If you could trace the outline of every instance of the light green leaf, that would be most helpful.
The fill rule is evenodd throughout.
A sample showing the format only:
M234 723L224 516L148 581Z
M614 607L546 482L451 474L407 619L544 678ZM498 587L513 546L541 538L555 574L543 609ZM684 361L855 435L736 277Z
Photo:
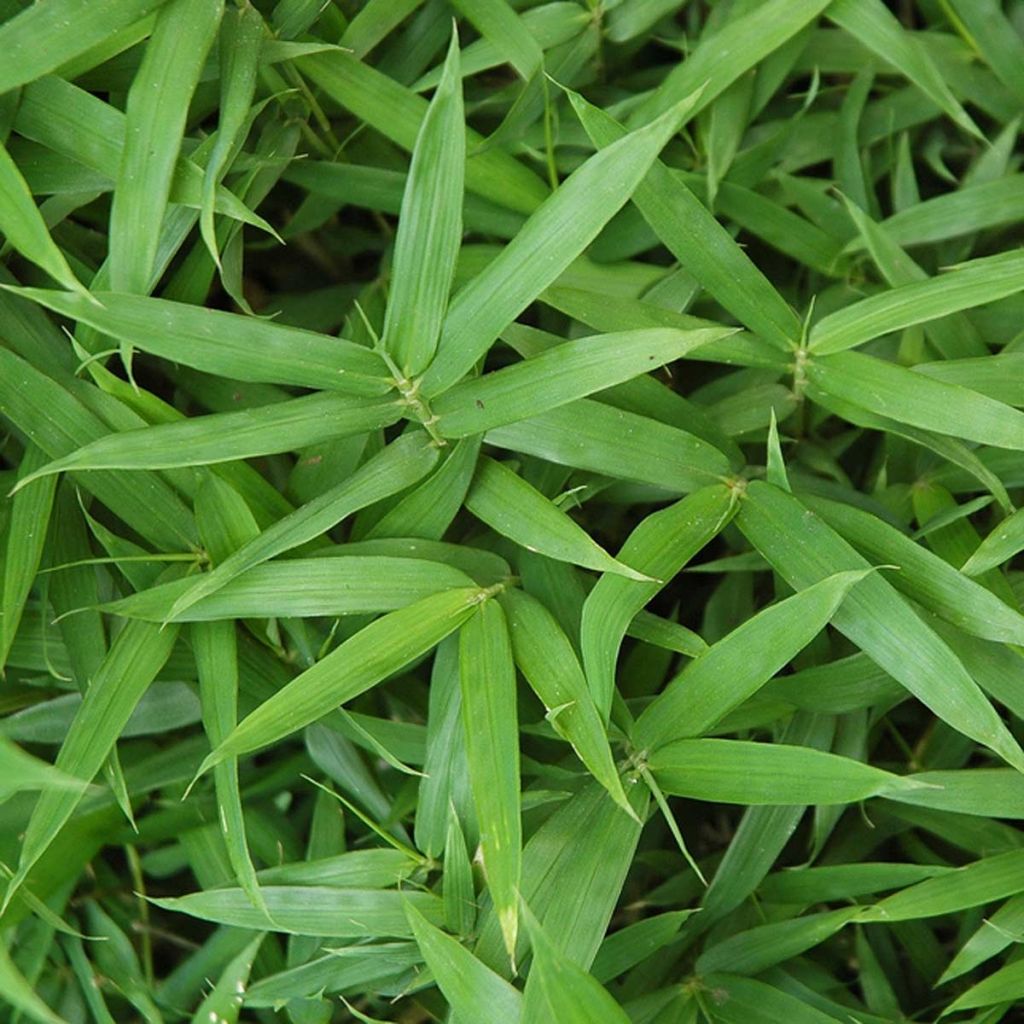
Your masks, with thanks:
M48 465L34 476L73 470L120 469L153 469L210 464L299 449L328 439L366 432L397 422L402 413L398 402L355 398L326 393L305 396L269 406L217 414L109 434Z
M433 924L441 920L441 901L439 897L423 892L350 888L267 886L262 890L272 922L268 922L262 913L253 907L242 889L228 888L194 893L180 897L151 900L157 906L205 920L241 928L269 930L298 935L309 935L340 938L361 938L385 936L411 937L412 933L403 908L409 903Z
M355 634L317 663L293 679L239 723L205 760L200 771L205 771L232 755L240 755L272 743L316 721L338 706L370 688L427 652L470 617L485 594L477 588L460 588L439 593L376 620Z
M523 915L533 951L533 956L524 1004L524 1017L530 1020L551 1020L566 1024L627 1024L629 1018L623 1009L599 982L564 954L550 939L545 929L524 904Z
M613 558L564 512L526 481L502 463L483 456L480 462L465 501L466 508L482 521L528 550L541 553L548 557L606 572L612 572L633 579L648 580L646 575Z
M604 574L586 599L581 619L581 647L585 672L599 710L606 719L612 704L616 661L621 643L637 613L655 596L666 582L672 579L692 557L726 526L735 509L735 503L728 487L717 485L702 489L666 509L650 514L631 532L619 554L653 578L648 581L631 580L618 575Z
M739 706L797 655L826 625L847 595L871 570L838 572L793 596L767 608L743 623L692 661L644 711L635 725L634 742L641 749L654 750L673 739L697 736L707 732L724 716Z
M818 391L915 427L998 447L1024 451L1024 413L965 388L929 378L870 355L851 351L812 359L806 372L811 385L808 393L813 399Z
M48 290L27 288L10 290L140 350L206 372L241 381L282 384L367 396L386 394L389 389L386 367L373 352L353 343L256 318L149 297L102 291L94 293L95 303L81 296Z
M463 437L531 417L635 378L664 364L683 357L693 349L737 333L733 328L710 328L690 331L659 329L620 332L569 341L529 360L457 385L432 404L439 433L446 437Z
M6 54L0 76L0 93L5 93L45 75L124 29L143 19L163 5L165 0L83 0L58 0L42 4L33 4L0 26L0 52Z
M500 976L493 972L455 939L447 935L430 923L410 904L405 908L410 927L427 965L456 1016L465 1024L489 1024L496 1020L515 1024L521 1018L522 994Z
M261 933L247 944L243 950L232 959L224 969L216 983L197 1009L192 1019L192 1024L209 1024L216 1018L219 1024L236 1024L245 995L245 990L253 963L265 936Z
M648 223L684 268L695 277L712 296L751 330L778 348L787 349L800 335L800 324L790 307L732 237L680 179L658 159L652 166L646 178L637 186L634 201ZM568 92L575 111L592 142L602 149L625 136L626 130L604 111L588 103L578 93Z
M651 753L648 763L658 782L667 793L702 800L749 805L810 803L819 804L847 803L914 788L920 784L855 760L804 747L723 739L686 739L670 742Z
M1024 548L1024 510L1020 510L1005 519L989 533L960 570L967 576L978 576L1006 562Z
M177 595L169 613L172 618L183 615L193 604L214 594L233 579L276 556L315 539L360 509L413 484L429 471L437 459L437 451L422 433L414 433L398 439L364 464L359 470L266 529L261 534L232 552L208 573L194 580Z
M518 926L518 903L522 864L522 829L520 811L519 747L517 726L515 669L505 616L498 602L486 601L466 620L461 630L459 672L462 697L462 715L473 798L480 830L484 869L508 955L514 959Z
M912 282L869 297L828 315L814 325L809 336L809 346L812 352L824 356L855 347L889 332L942 317L961 310L979 306L1024 290L1024 256L1015 252L1005 252L962 263L935 277Z
M863 579L834 617L834 624L880 666L953 728L989 747L1015 767L1024 767L1024 755L991 705L950 648L914 612L888 583L877 573ZM755 481L749 484L736 521L742 532L792 586L805 587L836 571L867 567L867 562L827 525L793 497L769 485Z
M426 369L435 354L455 269L455 263L462 237L463 184L465 169L465 135L457 34L453 31L442 77L418 132L400 212L392 266L392 278L382 341L406 379L416 377Z
M191 96L199 80L205 56L214 39L223 10L223 0L171 0L158 12L156 24L127 97L125 142L111 207L109 257L109 275L114 290L143 294L150 290L150 279L156 260L161 228L171 191L171 183L181 144Z
M551 613L541 602L522 591L509 589L499 599L507 611L508 625L516 664L545 707L556 731L571 743L581 760L595 778L607 789L611 797L629 814L633 814L614 763L602 719L571 643Z
M423 378L423 391L429 398L447 390L466 374L500 334L580 254L630 196L697 98L692 96L667 111L661 118L594 155L570 176L532 215L517 235L485 269L454 295L445 320L437 355Z
M488 443L517 452L538 456L552 462L620 478L648 483L674 493L696 490L730 474L731 468L729 458L712 445L688 432L650 418L587 399L581 399L560 408L488 432L485 438Z

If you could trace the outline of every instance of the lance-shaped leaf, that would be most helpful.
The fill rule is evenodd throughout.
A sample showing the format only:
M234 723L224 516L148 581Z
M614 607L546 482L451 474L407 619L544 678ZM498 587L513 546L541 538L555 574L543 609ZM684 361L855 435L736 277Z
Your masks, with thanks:
M94 293L95 303L79 295L34 288L11 288L16 293L142 351L203 371L239 381L288 385L366 396L386 394L390 388L385 365L372 351L347 340L322 335L262 319L151 297L100 291Z
M255 566L176 613L174 608L185 595L191 595L194 578L173 581L103 605L106 612L153 622L209 622L228 619L285 616L304 617L367 614L397 610L441 590L472 586L474 581L454 567L436 561L380 555L355 555L277 561Z
M223 9L223 0L172 0L161 9L127 98L125 143L111 207L109 254L109 273L114 290L141 293L150 291L150 280L156 261L161 229L171 191L171 182L182 141L190 99L199 79L206 53L212 45Z
M809 335L809 347L815 354L824 355L855 347L887 333L994 301L1024 289L1024 254L1008 252L963 263L935 277L902 285L866 298L828 315L815 324Z
M533 951L533 958L528 978L524 1003L524 1018L530 1020L556 1020L565 1024L627 1024L630 1019L624 1010L600 983L564 953L552 940L545 929L524 904L523 915Z
M647 581L628 579L619 575L605 573L585 600L581 621L581 648L586 676L598 708L605 719L610 713L614 688L615 667L620 646L634 617L690 559L724 528L736 508L730 490L720 484L700 490L672 506L649 515L630 534L619 554L653 578Z
M170 655L177 636L177 627L159 628L148 623L131 623L119 634L92 680L65 738L55 763L57 770L89 783L101 768L140 698ZM44 853L70 818L81 798L81 791L63 792L43 792L35 806L25 831L17 873L8 885L5 902L9 901L24 881L29 871Z
M707 33L684 61L679 62L652 93L632 111L631 123L643 123L695 89L703 89L693 114L709 104L734 82L813 21L829 6L829 0L770 0L750 8L743 8L741 16L734 17L717 31Z
M243 1002L247 984L253 963L265 936L259 933L226 966L217 981L197 1009L193 1017L192 1024L209 1024L215 1016L219 1024L236 1024Z
M489 890L498 917L507 953L514 959L518 926L518 904L522 862L522 828L520 810L519 746L515 670L505 614L497 601L485 601L461 628L459 669L463 719L471 787L480 830L483 861Z
M889 583L876 573L862 581L835 615L834 624L880 666L950 726L994 750L1013 766L1024 769L1024 753L953 651L919 617ZM805 587L836 571L867 568L867 563L848 543L792 496L768 484L755 481L749 484L736 521L742 531L780 574L794 587Z
M332 710L395 673L431 649L472 615L484 592L477 588L459 588L438 593L374 621L352 636L320 661L296 677L242 720L202 763L200 774L231 755L239 755L270 744L316 721Z
M752 695L788 663L824 628L849 592L871 570L856 570L833 574L793 596L775 604L744 622L688 665L644 711L635 725L634 744L639 748L653 750L671 740L701 735Z
M697 962L697 969L704 973L726 970L736 974L759 974L775 964L791 959L823 942L858 915L858 907L848 907L838 910L828 911L755 927L731 936L711 946L702 953Z
M430 362L436 350L462 236L462 214L466 148L457 33L453 33L441 80L419 129L399 215L383 341L398 367L407 378L418 376Z
M528 550L538 552L553 559L642 580L649 578L612 557L564 512L524 479L499 462L483 456L479 463L476 474L465 500L465 507L482 521Z
M406 906L408 922L426 963L452 1010L464 1024L489 1024L496 1020L515 1024L520 1020L522 1005L522 994L503 978L491 970L456 940L428 922L413 905Z
M921 784L852 759L805 747L722 739L687 739L670 742L654 751L648 763L658 782L667 793L701 800L749 805L837 804L848 803L917 787Z
M652 123L594 155L572 175L542 204L513 239L489 265L454 296L446 316L436 357L422 379L424 392L430 397L441 393L459 381L486 352L502 330L576 259L624 204L696 100L691 96Z
M777 347L785 349L800 337L800 324L794 312L731 235L680 179L658 159L634 193L633 200L649 225L681 264L719 303L752 331ZM590 104L577 93L569 92L569 97L575 111L592 142L601 149L625 136L626 130L604 111Z
M65 1020L52 1010L37 993L34 986L27 980L12 960L5 945L0 944L0 985L4 1000L11 1006L39 1024L66 1024Z
M262 891L272 921L250 903L246 894L239 888L227 888L193 893L181 897L151 900L157 906L205 920L240 928L272 930L290 934L345 938L365 938L382 936L411 937L412 933L403 909L408 902L432 923L440 923L442 911L441 899L431 893L410 891L312 886L265 886Z
M87 786L79 779L65 774L56 768L23 751L4 737L0 737L0 804L17 792L52 790L83 794Z
M85 290L73 272L60 248L53 242L45 222L20 171L4 146L0 143L0 231L12 247L45 271L65 288L81 292Z
M1014 895L1021 891L1020 873L1024 864L1024 851L1016 850L984 858L935 878L926 880L894 894L872 906L861 909L858 920L865 922L894 922L941 915L988 903Z
M0 672L5 664L43 555L54 497L55 480L39 481L16 495L11 502L5 555L0 562ZM46 462L46 456L38 446L30 445L25 450L19 470L19 475L26 476Z
M643 482L677 493L696 490L730 474L732 468L728 457L714 446L686 431L641 415L588 399L582 399L545 413L489 431L485 438L487 442L512 451L535 455L552 462L616 477Z
M238 669L235 627L233 620L198 624L190 632L199 682L204 727L211 745L216 746L234 727L237 721ZM236 759L228 759L215 767L215 784L221 833L236 880L255 907L265 910L246 838L245 822Z
M194 580L176 596L169 613L172 618L183 615L191 605L213 594L232 579L270 559L316 538L358 510L412 485L429 471L437 459L437 451L420 432L401 437L367 462L350 476L280 520L224 558L212 571Z
M873 356L854 352L844 352L811 360L806 373L812 386L808 392L813 399L817 391L912 426L984 444L1021 451L1024 447L1024 412L957 385L935 380Z
M213 259L220 267L220 257L214 223L217 188L227 171L232 157L240 147L251 123L252 109L264 32L263 18L254 6L246 4L238 8L226 10L222 21L219 44L220 96L216 138L203 172L202 205L200 216L200 232Z
M1004 563L1024 549L1024 510L1019 510L1004 520L990 532L962 567L961 572L969 576L978 576Z
M0 51L6 55L0 74L0 93L5 93L45 75L158 9L166 0L77 0L57 0L51 3L31 5L0 26Z
M396 422L401 416L401 406L396 402L317 393L264 407L216 414L109 434L50 464L19 485L41 475L72 470L119 469L157 469L211 464L295 450L329 439L367 432Z
M977 138L983 138L982 133L954 96L942 74L932 61L927 51L912 34L905 31L896 17L880 0L836 0L828 6L827 17L854 36L869 49L894 66L920 89L961 128Z
M1006 965L971 987L945 1008L946 1014L1003 1003L1017 1005L1024 994L1024 963L1018 960Z
M1003 643L1024 644L1024 617L989 590L963 575L938 556L870 513L847 504L826 499L808 498L806 504L870 560L899 567L891 576L892 584L922 605L970 634Z
M571 743L581 760L592 774L627 813L633 814L614 763L602 719L571 643L554 617L540 601L520 590L511 589L501 594L500 601L507 608L509 629L515 661L526 680L545 706L556 731Z
M733 328L710 328L690 331L659 329L619 332L569 341L529 360L456 385L431 405L438 419L437 429L444 437L464 437L531 417L627 381L683 356L694 349L737 333Z

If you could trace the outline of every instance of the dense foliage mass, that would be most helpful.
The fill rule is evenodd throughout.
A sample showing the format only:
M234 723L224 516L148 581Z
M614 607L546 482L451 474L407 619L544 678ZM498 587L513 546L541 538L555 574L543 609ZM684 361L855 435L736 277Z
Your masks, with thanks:
M79 1024L392 1021L401 1024L801 1024L1024 1020L1024 615L1024 506L1024 188L1018 133L1024 108L1024 1L933 0L0 0L0 597L0 1020Z

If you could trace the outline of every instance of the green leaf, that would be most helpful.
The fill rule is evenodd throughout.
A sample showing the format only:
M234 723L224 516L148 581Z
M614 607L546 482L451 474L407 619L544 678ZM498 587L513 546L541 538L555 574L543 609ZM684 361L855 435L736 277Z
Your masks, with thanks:
M755 927L731 936L708 947L697 960L696 968L703 974L724 970L737 974L759 974L775 964L791 959L825 941L858 915L859 910L855 906L842 909L823 912Z
M110 224L109 274L114 291L144 294L150 290L150 278L156 263L160 233L171 191L171 182L182 141L189 103L202 69L204 58L214 39L223 10L223 0L171 0L158 12L156 24L127 97L125 143L111 207Z
M173 581L104 605L107 612L152 622L212 622L239 618L339 616L394 611L443 590L471 586L474 580L447 564L423 559L370 555L345 555L343 548L339 556L288 560L255 566L193 603L190 599L181 611L173 610L186 597L191 598L194 578Z
M0 669L3 668L20 623L25 605L39 568L45 545L55 490L55 479L39 481L21 492L12 500L10 519L7 532L5 556L2 561L2 582L0 610ZM36 445L29 445L21 462L19 475L27 476L46 462L46 455Z
M684 61L678 63L644 102L638 105L631 118L632 123L643 123L695 89L703 89L699 101L691 112L691 116L710 103L740 77L816 19L829 5L829 0L769 0L752 8L743 9L718 31L708 32Z
M207 996L202 1001L192 1018L192 1024L209 1024L215 1018L224 1024L236 1024L245 994L245 990L253 963L265 936L261 934L255 937L242 951L230 961Z
M221 82L220 108L218 113L217 136L203 172L202 203L200 218L200 233L213 259L220 267L220 258L214 222L217 188L228 169L231 158L244 141L251 121L251 109L255 90L265 23L256 8L248 4L225 11L221 24L219 51L219 66Z
M912 282L866 298L826 316L812 327L809 337L809 349L822 357L855 347L889 332L942 317L966 309L982 305L1019 292L1024 286L1024 256L1009 252L962 263L935 277Z
M520 992L474 957L469 950L428 922L410 903L405 910L410 927L427 965L454 1013L466 1024L488 1024L497 1019L514 1024L521 1018L522 997Z
M228 555L208 573L194 580L176 596L168 614L172 618L183 615L194 603L211 596L241 574L257 567L270 559L315 539L360 509L414 484L436 463L437 452L421 432L401 437L365 463L359 470L280 520Z
M1021 819L1024 815L1024 781L1014 769L990 768L979 768L966 770L930 771L917 773L911 777L934 788L901 794L893 798L907 803L960 813L987 817Z
M402 412L397 402L354 398L326 393L310 395L265 407L218 414L109 434L46 466L36 476L72 470L121 469L152 469L204 465L299 449L328 439L366 432L397 422Z
M502 463L482 457L465 501L466 508L498 533L508 537L529 551L538 552L548 557L605 572L612 572L633 579L648 580L646 575L613 558L564 512L526 481Z
M383 334L384 344L406 379L418 376L429 365L436 351L462 237L463 184L465 169L465 135L457 33L453 32L442 77L418 132L401 207L392 266L392 279Z
M835 615L834 624L881 667L952 727L992 749L1017 768L1024 765L1022 751L957 657L879 574L873 574L862 581ZM742 531L780 574L794 587L805 587L837 571L867 567L867 563L840 536L793 497L769 485L755 481L749 484L736 521Z
M1024 851L1014 851L985 858L935 878L924 881L892 895L872 906L861 909L857 920L864 922L878 921L890 923L950 913L1014 895L1020 891L1019 873L1024 862Z
M651 753L648 764L666 793L703 800L750 805L811 803L818 804L849 803L875 796L912 789L921 785L861 762L804 747L723 739L684 739L670 742Z
M350 888L267 886L262 890L272 921L268 922L262 913L251 905L242 889L227 888L193 893L180 897L151 900L156 906L205 920L241 928L269 930L290 934L345 938L360 938L386 936L411 937L412 933L403 908L410 904L433 924L441 920L441 899L429 893Z
M737 333L733 328L712 328L689 331L655 329L613 333L566 342L547 352L522 363L456 385L432 404L439 433L446 437L464 437L534 416L640 376L664 364L683 357L693 349Z
M2 985L3 998L8 1004L40 1024L65 1024L64 1019L50 1009L35 991L32 985L28 982L12 960L4 945L0 943L0 985Z
M811 398L818 391L892 418L899 422L980 443L1016 450L1024 450L1024 413L965 388L926 377L872 356L845 351L839 354L813 359L807 369Z
M363 396L384 395L389 389L386 367L374 353L354 343L251 317L150 297L100 291L93 293L94 302L77 295L34 288L11 288L12 291L142 351L209 373L241 381L292 385Z
M513 451L537 456L558 464L651 484L675 493L697 490L731 473L729 458L710 444L688 432L640 415L587 399L582 399L546 413L488 431L485 439L489 443Z
M616 662L621 643L637 613L657 594L664 584L676 576L686 563L726 526L736 507L730 489L718 484L701 490L666 509L650 514L631 532L619 554L653 578L647 582L605 573L585 600L581 622L581 647L584 668L598 708L606 719L612 705Z
M793 311L743 250L683 182L659 160L653 164L647 176L636 189L634 201L648 223L684 268L697 279L712 296L752 331L778 348L787 349L800 335L800 325ZM606 113L573 92L568 92L569 100L592 142L602 149L625 136L626 130Z
M556 732L571 743L580 759L592 774L608 791L610 796L629 814L634 814L624 791L611 753L602 718L571 643L546 606L523 591L509 589L499 599L507 611L507 620L516 664L545 707Z
M630 1019L621 1007L596 979L563 954L548 936L546 930L525 905L523 915L533 951L533 958L527 985L527 992L524 1004L524 1016L531 1020L549 1019L570 1024L626 1024Z
M890 577L893 585L923 606L972 635L1005 643L1024 644L1024 617L986 588L966 578L941 558L871 514L846 504L825 499L809 498L805 503L868 559L897 567Z
M88 783L98 773L140 698L170 655L177 636L177 627L161 629L146 623L130 623L117 637L92 680L65 738L55 763L59 771ZM47 792L42 794L35 806L26 828L16 875L9 884L4 898L7 903L24 881L29 871L51 844L68 821L81 799L81 790L67 792Z
M1001 968L971 987L944 1009L946 1014L1001 1003L1016 1004L1024 994L1024 963L1016 961Z
M338 706L370 688L424 654L471 617L482 597L479 588L459 588L438 593L374 621L352 636L324 658L292 680L239 723L204 761L200 771L205 771L229 757L249 752L272 743L316 721Z
M167 0L114 0L97 5L93 0L59 0L43 5L31 5L0 25L0 49L6 56L0 76L0 93L5 93L49 73L158 9Z
M461 630L459 671L462 697L462 715L473 798L480 829L484 869L508 954L514 959L518 926L518 903L522 864L522 829L520 811L519 745L518 741L514 661L505 616L499 603L486 600L464 623Z
M704 979L713 992L721 993L723 998L716 1007L716 1016L725 1024L772 1024L783 1020L796 1024L830 1024L838 1018L832 1014L824 1012L813 1004L761 980L723 973L711 975ZM861 1012L857 1011L857 1016L866 1019ZM842 1013L847 1013L849 1007L844 1007Z
M454 295L443 326L437 356L423 377L423 392L430 398L447 390L468 372L508 324L514 320L580 254L630 196L697 98L692 96L673 107L652 124L629 135L595 155L571 175L534 213L515 237L485 269Z
M978 576L1006 562L1024 548L1024 513L1017 511L1003 521L989 533L960 570L967 576Z
M652 751L673 739L698 736L710 730L722 717L737 708L789 662L824 628L852 588L867 576L871 570L859 570L833 574L795 595L767 608L743 623L692 661L644 711L636 723L632 741L640 748Z
M521 18L505 0L455 0L454 5L457 10L469 19L480 35L498 49L524 80L529 80L540 67L544 58L540 46L525 26Z
M17 792L36 790L48 790L68 792L80 795L85 792L86 787L81 780L70 776L50 765L26 753L11 743L6 738L0 737L0 804Z
M68 289L81 292L85 291L69 265L63 253L51 238L46 224L17 166L4 146L0 143L0 231L12 246Z
M972 119L957 101L942 75L916 37L903 29L895 16L878 0L836 0L827 7L828 18L854 36L870 50L894 66L920 89L963 130L979 139L985 138Z

